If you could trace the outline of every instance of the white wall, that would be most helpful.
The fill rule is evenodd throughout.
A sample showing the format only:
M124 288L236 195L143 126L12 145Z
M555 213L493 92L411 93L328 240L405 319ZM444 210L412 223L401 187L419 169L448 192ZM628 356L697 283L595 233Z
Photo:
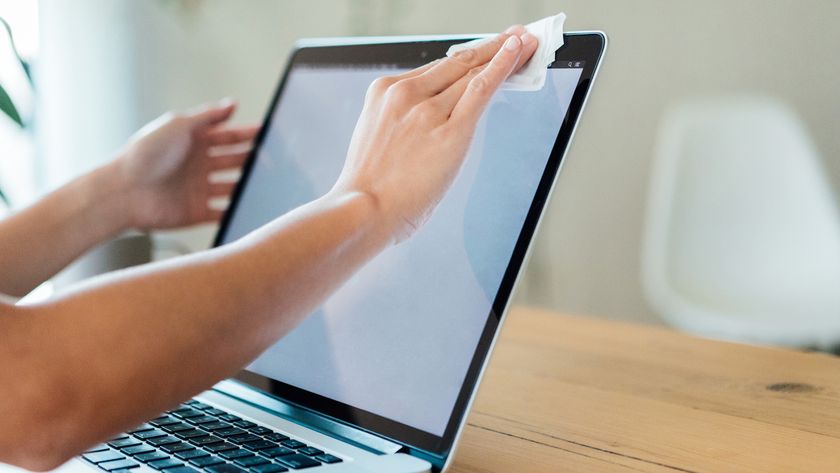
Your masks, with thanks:
M664 0L611 1L605 0L569 0L562 2L531 0L416 0L175 1L89 0L42 0L43 24L55 34L44 33L43 50L48 51L50 41L68 57L44 68L45 73L60 76L72 73L73 93L91 108L78 116L47 104L46 120L67 129L61 133L83 132L86 145L100 156L127 136L127 132L169 108L182 107L228 95L238 97L243 105L237 121L259 121L295 37L361 34L406 34L496 31L514 22L524 22L562 10L569 13L568 29L604 29L612 41L601 77L574 142L519 299L565 311L652 322L656 319L642 297L639 281L639 245L649 164L659 118L668 105L683 98L749 93L774 95L792 104L810 127L835 182L840 184L840 97L835 90L840 63L836 48L840 39L835 23L840 16L840 3L829 1L708 0L703 2ZM195 248L206 247L213 230L203 229L180 233ZM98 124L112 115L118 117L115 125L95 134ZM102 31L96 41L85 42L92 31ZM71 159L88 159L76 153Z

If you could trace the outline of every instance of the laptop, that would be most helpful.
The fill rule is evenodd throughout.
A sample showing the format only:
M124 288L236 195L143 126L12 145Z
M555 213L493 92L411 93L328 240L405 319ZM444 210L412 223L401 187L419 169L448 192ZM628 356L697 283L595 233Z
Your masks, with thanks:
M599 68L607 37L599 32L569 33L549 68L546 86L538 92L499 91L480 120L464 167L432 217L412 238L384 251L366 265L299 326L253 361L236 379L228 379L170 411L85 453L67 466L100 471L162 471L168 473L280 472L284 471L413 473L445 470L450 463L529 248ZM379 76L407 70L444 56L449 46L476 36L300 40L290 59L214 244L224 245L328 191L338 177L368 85Z

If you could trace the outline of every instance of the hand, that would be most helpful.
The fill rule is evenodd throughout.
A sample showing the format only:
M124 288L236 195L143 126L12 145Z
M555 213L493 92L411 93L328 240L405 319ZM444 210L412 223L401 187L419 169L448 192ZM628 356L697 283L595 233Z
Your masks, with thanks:
M390 235L398 242L413 234L428 218L461 169L478 121L492 96L509 75L524 65L537 48L537 39L521 26L515 26L475 47L400 75L383 77L373 82L367 93L364 107L352 137L345 166L332 192L364 193L372 197Z
M131 139L115 163L126 197L129 222L132 227L142 229L162 229L218 221L224 211L210 207L209 200L229 197L236 184L232 182L211 182L210 175L220 171L239 169L247 158L252 141L260 129L256 126L238 127L223 127L224 123L231 117L235 109L235 103L227 99L218 104L183 113L167 113L144 127Z

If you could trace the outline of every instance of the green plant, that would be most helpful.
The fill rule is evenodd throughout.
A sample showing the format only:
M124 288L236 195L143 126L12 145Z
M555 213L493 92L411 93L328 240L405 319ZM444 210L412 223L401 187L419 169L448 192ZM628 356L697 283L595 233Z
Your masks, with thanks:
M0 83L0 110L21 127L25 127L23 120L11 98ZM0 16L0 23L4 28L9 39L10 45L15 56L22 68L31 85L32 81L29 64L20 56L16 46L11 28L5 19Z
M0 111L7 116L21 128L25 128L25 124L17 108L12 99L0 83ZM11 28L5 19L0 16L0 23L4 28L9 39L10 45L15 56L22 68L30 84L33 84L31 73L29 65L20 55L16 46ZM0 188L0 200L8 205L10 201Z
M0 110L21 127L25 126L24 125L22 119L16 107L8 94L0 83Z

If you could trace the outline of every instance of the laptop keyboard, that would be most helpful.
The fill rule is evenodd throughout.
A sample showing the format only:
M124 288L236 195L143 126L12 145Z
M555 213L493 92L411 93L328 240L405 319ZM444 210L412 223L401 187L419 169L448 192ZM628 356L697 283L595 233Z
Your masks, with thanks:
M280 432L254 423L196 400L191 400L157 418L84 453L82 458L105 471L120 473L127 472L144 464L163 473L196 473L201 471L213 473L237 473L241 472L270 473L311 468L327 464L340 463L342 459Z

